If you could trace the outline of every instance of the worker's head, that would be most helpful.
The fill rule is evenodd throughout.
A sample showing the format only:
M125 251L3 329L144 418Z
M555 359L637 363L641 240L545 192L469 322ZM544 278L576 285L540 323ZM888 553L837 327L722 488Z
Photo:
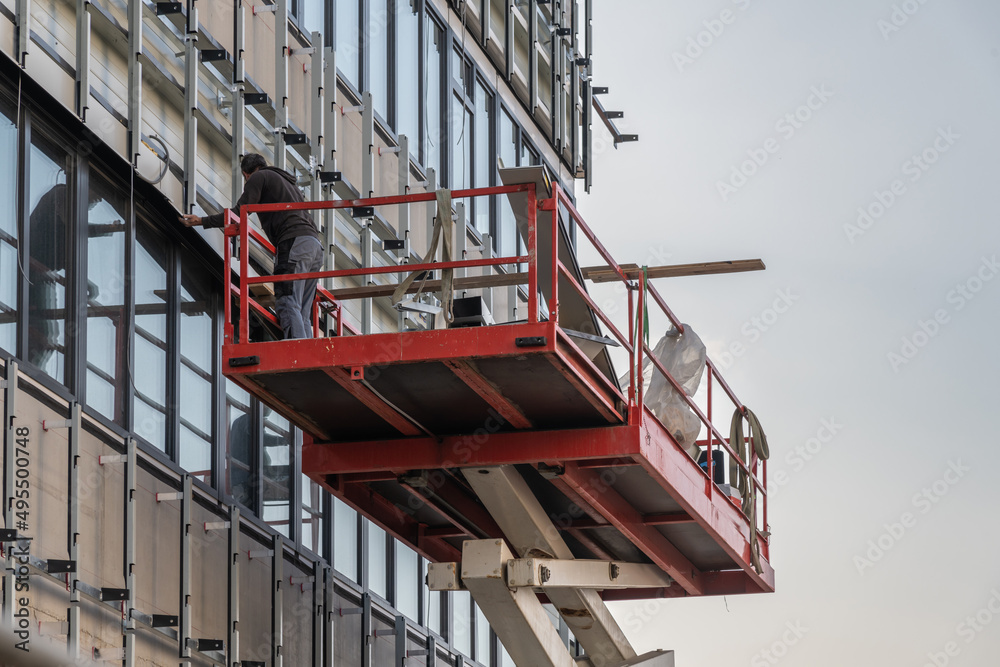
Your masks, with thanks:
M251 153L246 155L242 158L241 165L241 170L245 179L247 178L259 169L266 166L266 160L260 155L255 153Z

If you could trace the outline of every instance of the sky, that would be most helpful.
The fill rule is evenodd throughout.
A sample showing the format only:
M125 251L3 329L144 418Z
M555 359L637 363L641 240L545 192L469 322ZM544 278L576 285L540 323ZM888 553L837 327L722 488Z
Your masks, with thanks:
M1000 437L997 433L1000 308L1000 129L1000 4L992 0L843 0L823 3L786 0L594 1L594 85L611 87L604 107L626 112L618 127L640 138L615 150L601 130L596 130L593 192L580 198L584 216L618 261L652 265L760 257L768 265L764 272L657 280L657 286L677 314L698 332L739 397L760 417L770 442L772 558L778 591L772 594L614 604L613 611L637 650L673 649L679 667L892 665L977 667L996 664L1000 649ZM654 317L654 336L667 325Z

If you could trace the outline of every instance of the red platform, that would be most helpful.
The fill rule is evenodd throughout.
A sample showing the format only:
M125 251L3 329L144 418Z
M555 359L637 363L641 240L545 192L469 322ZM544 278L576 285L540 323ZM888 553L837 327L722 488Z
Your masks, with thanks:
M627 285L629 316L659 306L678 327L682 326L653 287L626 277L557 187L536 204L534 182L452 193L453 198L504 195L510 199L529 250L525 257L450 263L458 267L527 262L528 321L473 327L248 343L248 318L227 327L223 356L225 374L306 431L302 471L396 537L433 561L459 560L463 539L503 536L464 478L478 467L514 464L544 507L576 557L654 563L676 581L670 588L606 592L608 598L755 593L775 590L766 532L756 535L762 560L759 573L751 564L752 529L747 517L676 442L650 411L642 407L642 388L633 380L625 391L619 389L607 350L580 336L577 330L604 331L627 352L631 369L651 353L647 345L635 345L634 327L625 335L588 295L569 240L567 221L571 219ZM704 424L702 445L735 453L712 421L713 393L721 388L732 409L742 406L709 361L706 374L708 402L705 410L687 399ZM249 285L275 279L250 277L247 269L251 232L245 213L295 205L245 207L243 221L227 226L227 235L240 237L239 312L263 311L249 296ZM431 201L434 193L364 200L308 203L307 208L377 207ZM759 531L767 531L766 463L752 457L747 466L758 494ZM355 269L309 274L320 277L365 275L379 269ZM406 270L441 269L449 264L409 265ZM338 319L336 328L347 335L351 329ZM658 373L667 371L653 358Z

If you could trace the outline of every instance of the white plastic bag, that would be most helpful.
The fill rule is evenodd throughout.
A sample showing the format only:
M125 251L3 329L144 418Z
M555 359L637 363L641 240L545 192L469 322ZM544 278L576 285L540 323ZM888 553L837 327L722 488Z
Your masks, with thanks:
M644 403L668 430L677 442L696 460L700 451L695 442L702 428L702 421L658 369L646 357L643 367ZM689 325L683 324L684 334L673 328L668 330L653 349L653 354L690 397L697 392L705 368L707 356L705 345ZM629 377L626 373L619 380L621 386L628 388Z

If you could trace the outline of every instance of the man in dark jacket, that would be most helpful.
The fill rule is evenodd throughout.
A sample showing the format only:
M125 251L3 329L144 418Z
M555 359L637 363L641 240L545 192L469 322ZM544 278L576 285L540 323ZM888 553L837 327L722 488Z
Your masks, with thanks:
M324 253L317 228L308 211L292 210L286 211L257 213L265 234L277 250L274 275L320 271ZM260 154L248 154L242 159L241 168L245 182L244 192L232 209L238 216L243 205L302 202L303 199L293 176L278 168L268 166ZM274 284L277 315L286 339L311 338L311 312L317 284L316 279L278 282ZM181 222L187 226L222 227L224 223L223 212L212 216L182 215Z

